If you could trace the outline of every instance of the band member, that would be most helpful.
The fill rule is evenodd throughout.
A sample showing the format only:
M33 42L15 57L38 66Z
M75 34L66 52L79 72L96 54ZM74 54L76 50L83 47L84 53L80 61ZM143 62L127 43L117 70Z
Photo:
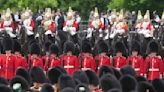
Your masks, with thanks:
M13 48L14 46L14 54L16 58L15 67L16 71L19 67L25 68L23 69L27 69L27 66L26 59L22 56L21 51L21 47L20 43L16 40L12 41L14 42L13 46L14 44Z
M45 33L44 33L47 37L48 35L48 39L51 39L52 35L52 33L53 33L55 28L55 24L53 20L52 21L52 16L51 9L49 8L47 8L45 12L45 13L43 21L42 21Z
M144 67L144 74L146 74L148 80L153 80L155 78L162 78L163 76L162 77L163 73L163 69L164 65L163 67L163 62L160 56L158 56L158 51L159 49L158 42L154 40L152 40L148 45L148 49L149 55L146 57Z
M15 65L16 59L14 55L12 55L12 49L13 43L12 39L7 37L8 38L4 38L3 41L3 46L5 53L5 54L1 56L0 67L2 71L1 72L1 77L3 77L7 79L8 80L9 80L14 76L15 72Z
M126 65L126 58L122 55L126 54L126 50L125 45L121 42L116 42L115 45L115 52L116 54L113 58L113 65L116 69L120 70L121 67Z
M66 41L68 42L65 42L64 47L64 51L65 55L63 55L60 57L62 61L62 64L64 68L68 73L70 75L72 75L74 71L79 69L79 63L78 58L74 55L73 55L75 47L74 49L74 43L70 41Z
M49 40L47 43L46 41L44 45L44 49L45 55L42 57L44 69L45 72L47 69L46 61L47 62L49 62L50 55L49 50L49 46L50 48L51 42Z
M42 59L39 55L40 55L40 48L38 44L36 43L32 43L30 46L30 55L28 55L28 62L29 68L36 66L40 67L42 69L43 68L43 64Z
M12 38L15 38L16 36L17 35L13 34L14 27L14 23L12 17L11 16L11 12L9 8L8 8L5 13L6 14L2 16L2 17L4 21L1 22L1 29L5 30L8 35Z
M89 27L87 31L87 38L91 38L92 36L93 31L98 31L99 35L99 37L100 37L104 36L102 34L103 30L102 32L103 25L99 17L98 10L99 9L95 8L94 15L93 14L93 19L89 21L90 23Z
M131 65L134 69L136 72L137 76L140 76L141 74L142 69L143 71L143 61L144 61L142 57L141 55L140 57L141 52L140 54L141 50L141 47L138 41L132 41L131 46L131 54L127 59L127 64Z
M92 54L91 53L91 45L89 41L90 40L86 40L86 39L82 41L82 52L79 56L79 60L81 64L81 68L83 71L90 70L95 71L95 62Z
M27 35L29 39L29 40L33 38L34 38L34 30L33 32L34 28L34 22L31 16L32 16L30 12L30 10L26 9L24 13L22 14L21 19L22 27L24 27Z
M108 49L109 51L108 46L103 40L100 40L97 47L98 49L98 54L99 55L95 56L95 60L97 65L97 70L99 70L101 66L105 65L106 66L112 66L112 62L111 62L110 57L108 57L107 53L108 55Z
M59 57L58 57L60 53L60 49L58 45L54 44L53 43L50 47L50 64L49 68L53 68L53 67L57 66L61 67L62 63L61 65L62 62Z

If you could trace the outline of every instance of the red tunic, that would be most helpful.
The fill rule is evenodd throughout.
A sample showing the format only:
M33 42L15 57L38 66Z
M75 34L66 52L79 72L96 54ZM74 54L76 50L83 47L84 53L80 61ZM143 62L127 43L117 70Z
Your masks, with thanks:
M99 61L98 62L98 70L99 70L101 66L105 65L106 66L112 66L112 64L110 58L108 56L104 57L103 57L99 55L97 55L96 57L95 55L95 60Z
M72 26L70 27L75 27L76 31L78 31L78 24L75 22L77 21L73 21ZM67 22L68 21L65 21L63 27L66 27L67 25L66 26Z
M49 29L52 33L55 27L55 23L53 22L52 21L51 26L50 24L48 31Z
M8 80L9 80L14 76L15 72L15 64L16 60L15 56L12 55L7 57L8 56L5 55L1 56L1 64L0 64L2 72L1 70L1 76L7 79Z
M126 61L127 61L127 64L130 64L135 70L137 75L140 76L141 75L141 71L143 70L141 70L143 65L142 65L144 60L143 59L141 56L133 57L134 56L129 56Z
M28 56L28 62L29 68L36 66L39 66L42 70L43 68L43 63L42 58L38 56L39 57L34 58L33 56L29 55Z
M44 56L42 57L43 61L43 68L45 72L49 67L49 62L48 64L49 60L49 56L45 55L47 56Z
M14 29L14 22L12 20L8 26L10 28ZM3 28L5 28L4 21L2 21L0 25L2 25L0 27Z
M74 71L79 69L79 63L77 57L73 55L72 56L68 56L66 55L61 57L62 59L63 65L65 66L63 66L65 70L66 70L68 74L72 76L72 75Z
M153 80L155 78L160 78L160 73L162 76L163 72L163 66L164 68L163 64L162 59L157 56L153 58L151 57L146 57L144 66L145 68L144 69L145 75L147 72L147 79L149 80Z
M27 63L25 58L21 56L17 56L16 58L15 67L16 71L19 67L25 68L23 69L27 69Z
M79 57L79 62L81 60L82 67L80 68L85 71L86 70L90 70L95 71L95 61L92 55L93 54L89 54L89 56L87 58L84 54L84 53L81 54L81 58L79 55L78 59Z
M123 57L114 56L113 59L114 63L114 67L119 70L122 66L126 65L126 59L127 58Z

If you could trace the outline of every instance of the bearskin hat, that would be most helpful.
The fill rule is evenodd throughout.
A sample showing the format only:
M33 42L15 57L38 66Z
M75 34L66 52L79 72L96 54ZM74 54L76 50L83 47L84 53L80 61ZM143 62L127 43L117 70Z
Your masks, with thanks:
M59 91L61 91L65 88L69 87L75 89L76 85L74 79L68 75L61 75L58 80Z
M40 91L41 92L54 92L54 91L53 87L49 84L48 83L44 83Z
M91 53L92 49L91 51L91 45L89 41L90 40L83 40L82 43L82 52L87 53Z
M158 53L159 47L158 42L154 40L153 40L149 42L148 47L148 53L154 52Z
M73 88L67 87L68 88L64 88L61 92L76 92Z
M7 81L8 80L3 77L0 77L0 84L7 85L9 85L9 82Z
M147 81L147 79L143 76L137 76L136 78L137 82Z
M73 53L74 53L75 49L74 43L70 41L68 41L64 43L64 53L66 53L70 51Z
M96 88L99 84L99 79L95 72L91 71L92 70L88 70L84 72L86 73L89 80L89 84L95 86Z
M50 54L54 54L58 55L60 51L59 46L55 44L51 44L49 49L50 53Z
M103 92L107 92L109 90L114 88L121 89L121 87L120 83L116 78L116 77L111 74L105 74L107 75L103 75L100 79L100 85L102 89Z
M36 66L35 66L30 69L30 74L33 84L34 82L39 83L46 83L47 82L46 77L43 71L40 67Z
M139 82L137 86L137 91L140 92L156 92L156 91L152 85L152 84L146 81L142 82Z
M111 67L109 67L104 65L100 67L98 76L99 76L100 79L104 74L109 74L107 73L113 74L114 74L114 73Z
M137 81L133 76L129 75L125 75L120 78L120 82L122 86L122 91L125 92L130 92L136 89L137 83Z
M10 87L14 88L12 87L16 84L21 84L21 87L22 91L25 91L29 89L29 87L28 83L23 77L19 76L14 76L10 81ZM12 89L15 90L17 89Z
M117 79L120 79L122 75L122 73L118 70L116 68L112 67L114 74Z
M49 48L51 44L50 40L49 42L48 40L44 45L44 51L49 52Z
M123 55L126 55L126 51L125 44L122 42L119 41L115 43L114 50L115 53L122 52Z
M80 84L76 86L75 91L78 92L90 92L90 89L88 88L89 87L84 84Z
M154 87L156 91L156 92L160 92L164 91L164 81L161 79L154 79L152 82L152 84Z
M134 40L136 41L132 41L131 46L131 52L136 51L140 54L141 52L141 47L138 41Z
M108 45L104 42L106 41L101 40L98 44L98 52L99 54L103 52L108 53Z
M53 83L53 85L57 83L58 82L58 78L62 75L62 73L58 67L55 67L51 69L48 71L48 78L50 81L52 85Z
M80 70L77 70L73 72L73 77L72 75L73 78L78 80L82 83L88 85L89 84L89 80L85 72Z
M28 83L30 86L31 84L31 78L29 74L24 68L20 67L16 70L16 71L15 75L23 77Z
M124 75L130 75L134 77L136 77L136 73L134 69L135 68L133 68L129 65L125 65L127 66L123 66L120 70L120 72Z
M7 37L5 37L2 42L3 43L3 47L4 51L11 50L13 49L13 40L11 38Z
M21 44L17 41L19 40L13 40L13 44L14 42L13 47L13 51L16 52L21 52Z
M0 84L0 88L1 92L13 92L11 88L5 85Z
M40 47L37 43L33 43L30 47L30 54L33 55L31 54L35 54L39 55L41 51Z

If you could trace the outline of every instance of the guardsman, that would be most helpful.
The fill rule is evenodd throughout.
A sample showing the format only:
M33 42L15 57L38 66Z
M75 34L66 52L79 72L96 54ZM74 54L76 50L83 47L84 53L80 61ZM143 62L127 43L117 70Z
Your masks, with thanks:
M164 65L163 67L163 62L161 58L161 56L158 56L159 46L158 47L158 42L154 40L153 40L149 42L148 47L148 51L149 55L146 57L144 67L144 71L143 71L148 80L153 80L155 78L162 78L163 76L163 69Z
M3 46L5 53L5 54L1 56L1 63L0 67L2 71L1 72L1 76L7 79L8 80L9 80L14 76L15 72L15 65L16 59L14 55L12 55L12 51L13 41L11 38L7 37L3 39Z
M98 51L98 55L95 56L95 60L97 65L96 69L97 67L97 73L98 71L100 68L100 67L105 65L106 66L112 66L112 62L111 62L110 57L108 57L107 53L108 55L108 49L109 51L108 46L103 40L100 40L98 43L98 47L97 45Z
M135 24L135 28L138 33L142 32L142 29L143 17L140 10L138 10L138 12L137 19Z
M139 43L139 42L134 40L133 42L132 40L131 47L131 54L127 59L127 64L131 65L134 69L136 72L137 76L143 75L141 73L141 72L143 68L143 63L144 59L143 59L141 55L140 57L141 52L140 54L141 50L141 47Z
M28 62L29 68L36 66L41 67L39 68L43 69L43 65L42 58L40 56L40 50L41 52L39 45L36 43L32 43L30 46L30 54L28 56Z
M86 39L82 41L82 52L79 56L79 60L80 62L81 68L83 71L90 70L95 71L95 61L92 54L91 55L92 50L91 49L91 45L89 41L90 40L86 40Z
M115 45L115 52L116 54L113 58L113 65L116 69L120 70L121 67L126 65L126 59L123 55L126 53L126 49L124 44L121 42L116 42Z
M72 75L74 71L79 69L79 63L78 58L74 55L73 55L75 47L74 49L74 43L70 41L68 41L64 43L64 51L65 55L60 56L61 60L62 60L62 64L64 68L68 73L70 75Z
M16 58L15 67L16 71L19 67L25 68L23 69L27 69L27 64L26 59L22 56L21 51L21 46L19 42L17 41L19 40L14 40L13 43L14 41L13 47L14 47L13 51L14 49L14 54Z

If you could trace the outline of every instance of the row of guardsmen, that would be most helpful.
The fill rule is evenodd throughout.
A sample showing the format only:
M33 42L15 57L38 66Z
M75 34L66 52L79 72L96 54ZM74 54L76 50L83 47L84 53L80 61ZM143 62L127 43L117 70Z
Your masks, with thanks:
M121 42L116 42L114 51L115 55L111 58L107 55L108 51L108 46L104 41L100 40L97 45L96 47L98 52L98 54L94 56L91 53L91 46L88 40L83 40L82 43L82 53L79 54L79 56L75 56L74 53L75 52L74 43L70 41L66 41L63 48L64 54L60 55L59 56L60 48L57 44L49 43L51 42L46 42L45 47L45 51L46 55L42 56L40 55L41 49L37 43L36 40L31 41L29 47L29 53L27 56L27 60L22 56L21 51L21 47L18 41L12 39L8 37L7 37L3 39L3 45L1 46L1 50L3 47L4 53L5 54L1 54L0 59L0 76L2 76L9 80L13 77L15 71L18 67L22 67L26 69L30 69L31 67L38 66L44 70L45 71L56 66L62 67L67 71L69 75L72 75L73 71L80 69L84 71L89 70L93 70L91 71L97 72L101 66L105 65L106 66L113 67L119 70L122 67L126 65L131 65L135 70L138 76L144 76L149 80L151 80L155 78L162 78L163 76L163 62L161 57L157 56L158 50L158 43L154 40L150 41L148 46L149 50L149 54L144 60L143 58L140 54L140 46L138 42L133 40L132 44L131 49L131 55L126 58L122 55L125 53L125 45ZM12 49L13 51L15 53L12 53Z

